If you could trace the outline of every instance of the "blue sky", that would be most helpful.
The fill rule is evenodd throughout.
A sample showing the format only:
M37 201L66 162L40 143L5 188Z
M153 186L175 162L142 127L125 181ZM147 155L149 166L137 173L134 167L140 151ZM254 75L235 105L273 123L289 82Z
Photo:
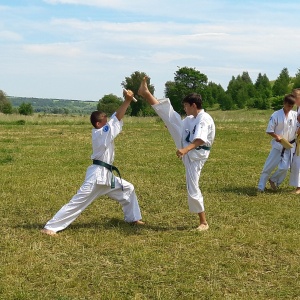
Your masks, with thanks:
M299 22L300 1L262 1L180 0L154 0L150 1L138 0L46 0L42 1L28 0L16 1L2 0L0 4L0 89L10 96L89 100L98 100L107 94L122 95L121 82L135 71L146 72L151 78L151 82L155 87L155 95L159 98L164 97L164 83L173 79L178 67L192 67L207 75L209 80L222 85L225 90L231 78L247 70L254 82L259 72L266 73L270 80L276 79L282 69L286 66L293 77L300 67L300 37Z

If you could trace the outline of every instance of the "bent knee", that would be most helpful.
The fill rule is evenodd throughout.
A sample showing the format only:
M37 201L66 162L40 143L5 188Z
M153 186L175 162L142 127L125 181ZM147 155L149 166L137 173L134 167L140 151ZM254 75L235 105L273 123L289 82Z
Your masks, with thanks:
M134 188L133 184L129 183L130 182L125 182L123 185L123 191L126 193L131 193L133 192L135 188Z

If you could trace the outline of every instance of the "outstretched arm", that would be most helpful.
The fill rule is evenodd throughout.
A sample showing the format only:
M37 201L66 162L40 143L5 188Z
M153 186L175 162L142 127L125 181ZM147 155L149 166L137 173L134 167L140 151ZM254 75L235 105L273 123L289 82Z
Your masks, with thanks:
M126 90L128 91L123 91L123 94L125 98L124 102L121 105L117 110L115 115L120 122L122 118L123 118L126 112L126 111L130 104L133 99L134 95L132 91L130 90Z
M139 88L138 93L141 96L151 105L154 105L159 103L157 99L153 96L149 90L147 84L147 80L148 78L149 77L145 76L142 81Z

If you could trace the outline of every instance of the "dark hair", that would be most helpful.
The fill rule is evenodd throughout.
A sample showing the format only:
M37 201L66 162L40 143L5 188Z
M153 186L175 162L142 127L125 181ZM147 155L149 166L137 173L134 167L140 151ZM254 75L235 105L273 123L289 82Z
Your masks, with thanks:
M194 102L196 105L197 109L202 109L202 98L200 94L193 93L188 95L182 100L182 103L189 103L191 106Z
M295 98L296 98L300 96L300 88L295 88L292 93Z
M285 96L284 99L284 103L289 103L287 104L294 105L295 103L295 96L293 94L289 94Z
M105 113L101 111L94 111L93 113L92 111L90 118L91 124L95 127L96 127L96 123L99 122L101 123L104 117L106 117L106 113Z

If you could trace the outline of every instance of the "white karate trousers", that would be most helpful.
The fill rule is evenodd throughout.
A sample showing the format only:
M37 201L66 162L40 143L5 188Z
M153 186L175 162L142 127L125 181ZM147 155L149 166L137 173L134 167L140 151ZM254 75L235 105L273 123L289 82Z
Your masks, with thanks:
M282 183L285 178L287 174L288 169L290 168L291 156L291 149L286 149L282 157L281 154L282 151L274 148L272 148L263 168L260 178L258 186L258 189L263 191L269 178L277 186L278 186ZM272 172L277 166L277 169L271 177L270 176Z
M133 222L141 219L141 215L137 197L132 184L122 179L123 191L122 189L120 177L115 177L115 188L111 188L110 186L97 184L96 181L91 182L90 180L84 182L78 191L73 197L68 204L64 205L54 216L51 220L48 221L44 228L55 232L63 230L71 224L84 210L91 203L97 198L101 196L106 195L121 204L124 215L125 222Z
M189 209L191 213L199 213L204 211L204 202L203 197L201 191L199 187L199 182L201 171L207 159L209 154L208 154L206 158L199 160L191 160L187 154L183 156L183 162L185 167L186 173L186 183L188 195L188 201ZM176 145L177 149L182 149L182 135L184 131L180 115L175 112L168 99L164 99L159 101L159 103L152 106L156 112L162 119L167 127Z
M290 185L296 187L300 187L300 156L298 156L295 154L292 160L291 168L290 181Z

